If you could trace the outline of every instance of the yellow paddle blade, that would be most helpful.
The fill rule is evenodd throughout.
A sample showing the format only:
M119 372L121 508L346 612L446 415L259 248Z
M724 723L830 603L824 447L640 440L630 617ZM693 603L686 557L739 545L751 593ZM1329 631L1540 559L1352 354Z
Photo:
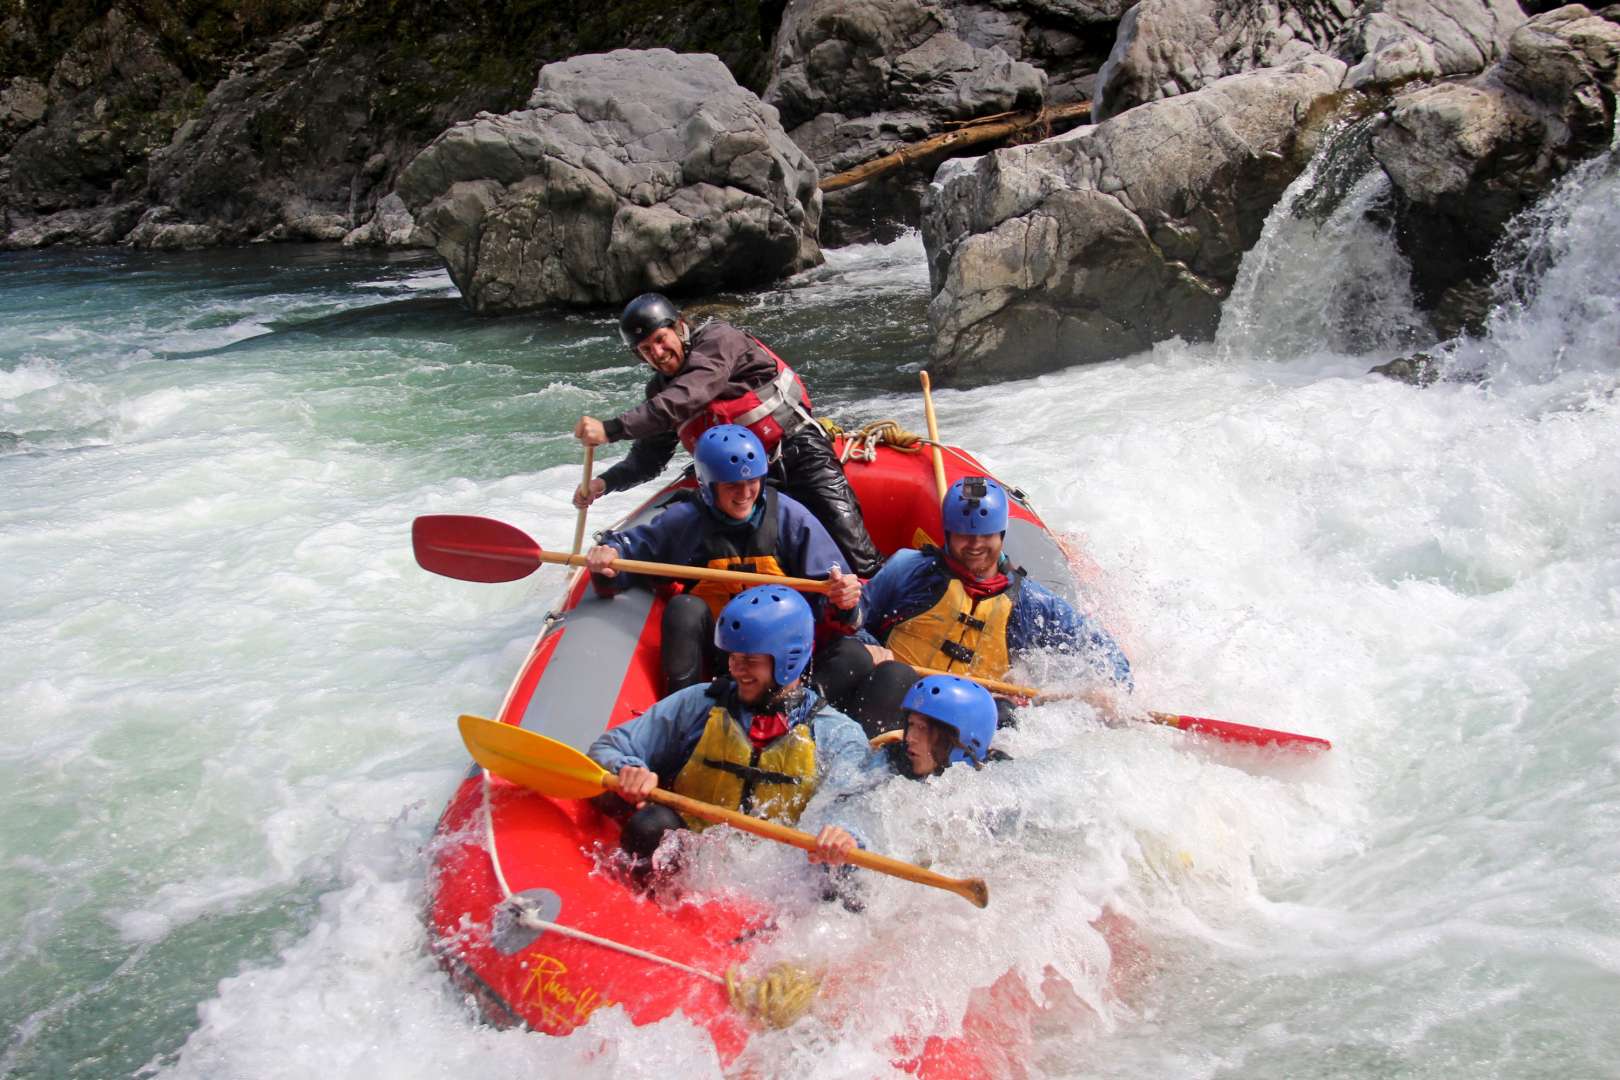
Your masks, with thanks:
M459 719L460 732L471 755L478 764L495 775L545 795L560 798L587 798L603 793L607 773L588 756L561 742L515 726L472 715L462 715Z

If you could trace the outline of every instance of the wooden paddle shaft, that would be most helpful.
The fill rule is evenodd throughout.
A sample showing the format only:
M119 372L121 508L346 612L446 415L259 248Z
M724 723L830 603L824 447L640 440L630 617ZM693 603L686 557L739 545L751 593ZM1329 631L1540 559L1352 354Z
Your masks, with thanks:
M809 833L686 797L661 789L654 789L648 796L649 800L711 823L725 824L746 832L810 851L817 848L816 838ZM844 857L850 863L916 883L952 892L981 908L988 905L988 887L982 879L954 879L900 860L856 848ZM617 778L608 774L603 782L607 786L617 788Z
M588 798L603 790L619 791L619 779L577 748L523 728L465 714L459 721L460 732L475 761L494 774L553 798ZM808 850L816 849L816 839L809 834L656 788L646 798L703 820L730 825L740 830ZM951 879L903 862L858 850L848 855L849 862L897 877L954 892L983 908L988 902L988 889L980 879Z
M920 373L920 380L924 399L925 413L937 494L942 504L948 488L946 481L942 454L939 448L939 435L931 392L931 382L929 373L925 370Z
M771 575L693 566L617 558L610 564L614 570L648 575L752 585L779 585L803 592L827 593L831 587L830 581ZM537 561L561 565L584 566L588 560L585 555L569 555L541 550L536 553Z
M1037 688L1004 682L963 672L953 672L910 664L921 675L952 675L977 683L993 693L1032 699L1039 698L1050 700L1065 697L1076 696L1072 694L1049 695Z
M585 449L581 490L589 500L593 465L594 447L588 444ZM588 506L579 509L576 522L576 529L571 553L576 554L581 553L587 518Z

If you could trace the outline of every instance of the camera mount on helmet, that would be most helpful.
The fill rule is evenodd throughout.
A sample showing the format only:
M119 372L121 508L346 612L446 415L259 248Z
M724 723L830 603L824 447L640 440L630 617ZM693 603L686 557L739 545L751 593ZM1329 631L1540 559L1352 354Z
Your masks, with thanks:
M941 507L944 528L946 532L970 535L989 535L1003 533L1007 529L1009 502L1005 491L996 481L984 476L969 476L958 480L947 491Z

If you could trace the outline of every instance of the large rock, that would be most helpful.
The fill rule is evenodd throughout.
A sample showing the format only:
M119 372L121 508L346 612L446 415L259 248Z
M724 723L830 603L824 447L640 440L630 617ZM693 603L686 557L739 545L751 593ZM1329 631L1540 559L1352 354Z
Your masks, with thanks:
M784 124L792 128L820 117L872 116L880 111L925 121L968 118L1040 102L1043 76L1030 65L1016 62L1000 47L974 47L958 33L956 19L942 6L922 0L804 0L789 5L778 33L775 72L764 97L780 110Z
M444 259L465 300L478 312L518 311L550 305L617 304L645 290L684 292L755 286L820 262L817 229L821 206L817 169L781 129L776 111L740 87L714 55L680 55L661 49L580 56L544 67L526 109L504 115L485 114L449 129L420 153L401 175L397 191Z
M1043 95L1043 75L1031 65L1015 61L999 44L970 44L951 9L930 0L793 0L787 6L776 38L775 69L763 97L778 109L791 136L826 176L843 171L939 132L948 122L1039 106ZM827 226L831 242L846 242L884 233L870 226L886 216L896 221L917 221L925 179L912 173L829 196ZM995 29L1004 36L1013 30L1004 13Z
M971 378L1014 375L1128 355L1174 335L1198 339L1212 336L1242 255L1257 241L1265 215L1310 156L1323 123L1336 107L1343 63L1318 54L1284 68L1229 76L1199 91L1143 106L1102 124L1047 142L996 151L971 163L949 163L940 171L923 223L936 295L929 307L935 368Z
M1397 237L1412 265L1414 290L1444 334L1477 327L1494 273L1491 257L1513 217L1540 198L1575 163L1607 149L1612 143L1620 82L1620 6L1596 14L1577 4L1536 17L1513 33L1500 60L1478 78L1423 88L1401 96L1372 140L1372 152L1395 186Z

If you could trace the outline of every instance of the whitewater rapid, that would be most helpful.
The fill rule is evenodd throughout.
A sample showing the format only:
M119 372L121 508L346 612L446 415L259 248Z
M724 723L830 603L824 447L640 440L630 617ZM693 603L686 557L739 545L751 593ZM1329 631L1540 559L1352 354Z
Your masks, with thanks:
M1028 1067L1035 1076L1609 1076L1620 1059L1620 828L1620 193L1612 155L1574 177L1537 219L1536 281L1504 296L1485 339L1445 352L1463 379L1420 390L1365 373L1420 330L1398 289L1395 248L1354 216L1315 227L1275 213L1213 341L993 387L936 393L941 432L1027 491L1041 516L1085 552L1082 594L1131 654L1142 704L1330 737L1333 753L1311 763L1235 754L1157 727L1106 729L1078 704L1036 708L1008 741L1012 764L885 793L894 852L988 878L996 899L986 912L894 880L874 881L865 918L814 904L792 913L773 948L864 972L816 1021L762 1041L757 1065L775 1076L883 1076L889 1032L920 1022L948 1031L972 991L1008 970L1062 972L1083 1004L1054 999ZM193 256L8 255L0 303L0 537L0 692L10 737L0 749L0 1006L8 1023L0 1073L23 1076L295 1077L357 1073L426 1078L468 1071L597 1077L718 1075L708 1038L680 1018L634 1030L612 1009L566 1040L482 1027L427 957L420 915L431 825L467 766L452 720L497 708L561 576L483 587L427 576L411 562L407 526L417 513L486 513L566 548L579 465L571 419L633 402L640 379L602 318L475 320L457 313L449 281L426 260L261 250ZM802 368L824 413L923 426L913 375L925 358L926 267L915 239L830 253L830 264L733 311ZM1106 907L1131 919L1148 958L1126 979L1090 922ZM773 853L740 848L734 873L744 885L774 881ZM1346 335L1384 313L1394 336ZM644 492L599 503L604 524Z

